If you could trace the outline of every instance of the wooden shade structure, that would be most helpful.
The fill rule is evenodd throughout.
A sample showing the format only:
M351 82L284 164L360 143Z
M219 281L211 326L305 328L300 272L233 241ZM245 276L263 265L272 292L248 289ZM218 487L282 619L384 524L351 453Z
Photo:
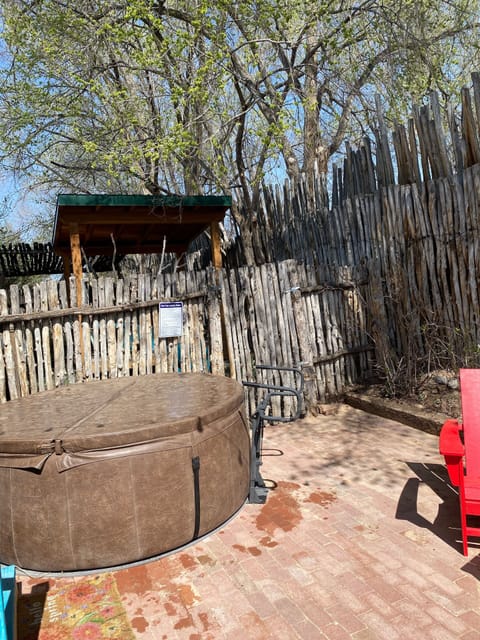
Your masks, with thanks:
M56 253L63 256L66 273L70 273L71 263L77 283L77 306L81 306L82 251L88 256L105 255L120 255L144 253L161 253L165 242L165 251L180 254L186 251L191 242L205 230L211 229L212 261L216 269L221 267L220 239L218 225L231 205L231 196L161 196L139 195L58 195L53 236L53 246Z

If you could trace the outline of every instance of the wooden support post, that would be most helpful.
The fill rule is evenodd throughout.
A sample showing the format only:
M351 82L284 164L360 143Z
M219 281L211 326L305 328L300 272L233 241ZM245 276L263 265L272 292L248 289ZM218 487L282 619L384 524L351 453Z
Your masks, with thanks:
M216 221L212 221L210 226L211 240L212 264L217 269L222 269L222 261L220 240L219 223Z
M82 307L82 261L80 239L78 225L70 225L70 232L71 262L72 263L76 286L76 307ZM82 324L82 316L80 312L78 315L81 360L82 366L82 378L85 378L85 357Z
M222 268L222 261L220 235L219 223L216 221L212 221L210 225L212 263L215 270L215 282L217 287L221 287L220 271ZM220 314L222 335L223 349L227 346L229 366L229 376L233 377L235 372L232 352L228 347L231 342L227 339L225 313L224 304L224 295L220 294Z
M71 225L70 230L70 238L71 256L73 269L73 273L75 277L76 287L76 306L80 307L82 303L82 261L80 239L78 229L78 225Z

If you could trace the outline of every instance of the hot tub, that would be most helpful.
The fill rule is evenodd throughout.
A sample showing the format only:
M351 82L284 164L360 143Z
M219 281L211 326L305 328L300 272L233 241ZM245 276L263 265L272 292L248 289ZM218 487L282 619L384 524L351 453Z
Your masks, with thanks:
M162 374L92 382L60 388L6 403L0 410L0 563L48 572L88 570L122 565L154 557L182 546L220 526L240 508L249 494L250 436L244 413L244 393L241 384L228 378L193 373L189 374Z

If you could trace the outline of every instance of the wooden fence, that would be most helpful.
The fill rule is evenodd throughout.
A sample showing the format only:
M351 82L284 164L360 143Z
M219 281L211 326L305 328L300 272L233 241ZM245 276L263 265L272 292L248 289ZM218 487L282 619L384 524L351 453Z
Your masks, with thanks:
M389 187L372 196L359 196L351 200L352 219L361 218L364 235L358 249L358 257L364 256L372 267L369 278L371 290L375 279L383 297L382 313L392 349L398 358L409 358L419 363L430 358L430 368L441 367L478 366L480 362L479 288L480 276L480 229L478 213L480 209L480 165L475 165L458 174L424 183Z
M367 326L377 328L368 332L376 345L376 361L383 372L394 378L406 365L414 387L417 374L437 368L457 368L461 366L480 366L480 163L457 173L425 182L383 187L374 193L351 196L331 209L318 210L314 220L303 214L305 225L296 229L305 234L305 242L297 240L300 256L309 269L318 269L321 264L345 265L366 270ZM298 239L301 233L292 235Z
M373 130L371 138L366 137L355 147L347 142L343 159L334 161L330 176L319 173L314 177L313 188L309 189L310 181L304 179L294 182L287 180L281 185L263 185L260 196L260 203L251 222L251 232L257 264L292 259L307 263L357 266L360 260L371 256L373 243L377 241L379 229L373 229L381 222L383 211L375 212L357 207L354 202L357 197L366 202L371 196L383 200L391 199L396 187L416 184L419 192L426 188L429 183L450 180L462 182L464 172L480 163L480 73L472 73L472 88L462 88L460 105L451 104L442 107L438 93L431 92L421 106L414 105L410 116L405 124L395 124L388 130L379 100L377 107L377 127ZM234 235L226 249L225 262L233 268L245 264L241 238ZM248 213L240 200L238 206L248 220Z
M167 274L156 278L138 276L116 281L112 278L85 278L82 295L83 303L81 308L69 308L65 281L46 280L32 286L11 286L9 291L0 290L0 400L12 399L59 386L87 380L139 375L161 371L197 370L206 371L211 366L221 373L223 362L221 339L220 309L217 296L208 294L213 288L211 272L187 274L180 272L174 278ZM182 338L159 338L159 302L184 300L184 330ZM203 318L208 316L210 333L206 344ZM73 289L75 285L73 278L70 284Z
M275 262L296 259L310 269L320 270L325 265L347 266L354 269L365 268L368 273L368 317L369 335L375 342L377 363L386 376L410 375L413 389L417 374L436 368L457 368L461 366L480 366L480 289L480 74L473 73L471 89L463 88L459 108L451 104L443 111L438 96L432 92L423 106L413 108L412 115L406 124L399 124L388 131L379 108L377 129L372 140L366 139L356 150L348 145L342 167L334 165L330 181L323 175L318 175L312 192L308 193L306 181L263 187L260 205L253 224L254 254L259 261ZM235 239L226 253L226 262L232 267L243 264L241 239Z
M232 376L238 379L254 379L258 375L253 366L258 363L301 366L305 376L305 401L308 409L314 410L317 402L340 395L346 386L355 382L367 371L371 372L373 365L372 344L368 337L365 301L366 284L363 271L349 268L329 269L316 269L289 259L283 262L266 264L259 267L246 267L222 273L222 298L225 317L227 349ZM273 377L273 382L292 386L294 382L291 375L281 374Z
M309 409L314 410L318 401L342 393L344 386L357 380L361 373L372 366L372 346L367 337L364 299L365 275L353 269L315 270L291 260L281 263L217 272L211 270L161 275L157 277L138 275L122 280L105 277L84 279L82 308L68 308L66 282L50 280L33 285L0 290L0 402L64 385L97 379L165 372L205 371L230 375L236 379L265 380L265 374L255 369L256 364L301 367L306 376L305 399ZM174 300L183 302L183 335L175 338L161 338L159 332L159 303ZM295 385L293 374L283 372L268 379L272 382ZM286 400L281 410L294 411ZM249 399L252 411L256 400L255 393Z

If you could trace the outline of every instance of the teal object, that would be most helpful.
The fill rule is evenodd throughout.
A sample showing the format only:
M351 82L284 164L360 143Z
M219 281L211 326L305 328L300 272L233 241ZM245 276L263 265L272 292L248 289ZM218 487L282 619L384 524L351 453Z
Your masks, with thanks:
M0 579L2 606L0 616L0 640L14 640L15 636L16 593L15 572L15 567L11 565L0 567Z
M112 207L220 207L230 208L232 203L232 197L227 195L214 195L206 196L202 195L192 196L184 196L178 195L166 196L138 194L59 194L57 200L57 206L99 207L97 206Z

